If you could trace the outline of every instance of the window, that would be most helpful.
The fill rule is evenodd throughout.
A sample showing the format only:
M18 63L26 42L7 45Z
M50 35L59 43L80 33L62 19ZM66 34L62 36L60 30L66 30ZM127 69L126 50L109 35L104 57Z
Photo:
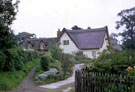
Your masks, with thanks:
M32 44L30 43L28 43L28 48L31 49L32 49Z
M69 40L63 40L63 44L65 45L69 45Z
M96 57L96 51L92 51L92 56L95 57Z
M45 46L43 42L41 42L40 45L40 50L44 50Z

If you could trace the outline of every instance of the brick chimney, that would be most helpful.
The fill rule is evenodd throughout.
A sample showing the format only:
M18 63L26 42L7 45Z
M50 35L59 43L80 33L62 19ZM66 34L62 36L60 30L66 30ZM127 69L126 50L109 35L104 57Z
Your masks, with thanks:
M57 37L59 37L61 33L60 29L58 29L57 33Z
M26 31L25 33L25 40L28 40L29 39L29 35Z

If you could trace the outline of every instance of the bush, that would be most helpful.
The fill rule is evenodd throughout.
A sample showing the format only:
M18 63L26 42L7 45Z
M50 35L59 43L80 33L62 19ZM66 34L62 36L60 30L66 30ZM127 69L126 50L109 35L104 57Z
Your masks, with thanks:
M71 55L67 54L64 54L63 60L61 62L61 66L64 72L64 74L69 73L67 72L72 72L73 60L72 62Z
M50 52L53 58L57 60L62 60L63 59L63 55L64 55L62 52L62 51L58 46L56 43L55 45L53 45L51 49L49 49Z
M57 60L53 59L52 59L50 64L49 65L50 68L55 68L59 70L61 69L61 62Z
M101 53L100 53L98 58L95 58L91 60L93 63L93 69L91 70L96 71L108 72L117 73L122 70L125 70L123 68L128 65L129 57L128 53L126 51L120 52L122 51L113 50L109 51L105 50Z
M76 61L84 61L82 60L86 59L86 57L83 53L82 51L78 51L78 52L74 54L74 57Z
M23 68L24 63L21 56L19 56L17 49L10 49L6 50L6 56L7 56L5 65L4 70L12 71L15 70L19 70Z
M0 52L0 71L2 71L2 70L5 65L5 61L6 57L4 53L1 51Z
M25 63L39 57L39 55L37 51L26 51L22 49L24 48L19 47L18 48L14 48L5 50L4 53L6 56L6 58L5 63L1 64L3 68L2 69L3 71L7 71L20 70L22 69ZM2 57L3 59L4 61L4 56Z
M50 60L48 57L44 56L42 57L41 58L40 63L43 70L45 71L49 70L49 66Z

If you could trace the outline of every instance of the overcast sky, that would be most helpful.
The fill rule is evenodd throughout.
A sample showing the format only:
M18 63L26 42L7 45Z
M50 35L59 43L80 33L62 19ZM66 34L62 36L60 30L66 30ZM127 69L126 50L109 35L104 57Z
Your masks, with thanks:
M133 7L135 6L135 0L20 0L19 9L19 11L13 24L12 27L15 31L13 31L17 34L19 32L25 32L34 33L38 36L36 37L55 37L57 32L58 28L62 29L64 27L68 29L70 29L72 26L77 25L85 29L86 28L89 26L92 28L94 28L103 27L107 25L109 29L109 33L116 32L118 31L115 28L116 24L115 21L117 21L119 19L117 15L121 10Z

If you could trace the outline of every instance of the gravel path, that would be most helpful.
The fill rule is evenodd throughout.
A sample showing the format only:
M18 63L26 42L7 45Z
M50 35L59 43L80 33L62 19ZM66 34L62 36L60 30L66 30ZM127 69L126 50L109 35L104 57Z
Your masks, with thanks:
M35 86L32 80L32 78L35 72L35 70L37 66L35 67L34 67L22 81L19 86L15 89L9 92L46 92L46 89L37 87Z
M82 69L80 68L84 65L82 64L77 64L73 67L73 71L74 71L72 76L69 78L65 80L58 82L46 85L39 86L42 88L55 89L60 87L61 86L71 83L75 82L75 71L79 69Z

